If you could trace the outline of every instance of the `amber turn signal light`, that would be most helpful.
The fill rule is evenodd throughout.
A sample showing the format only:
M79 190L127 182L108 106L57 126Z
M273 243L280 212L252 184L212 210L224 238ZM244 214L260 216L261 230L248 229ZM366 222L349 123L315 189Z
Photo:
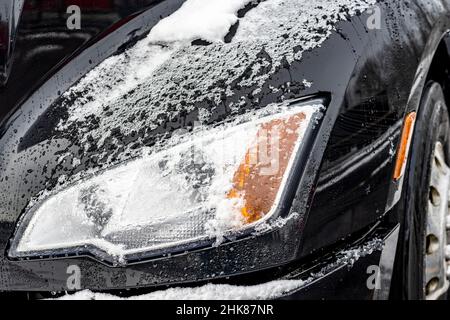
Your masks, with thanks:
M245 158L235 174L233 181L233 187L228 194L228 198L233 199L242 199L242 205L240 210L243 217L247 223L252 223L260 219L264 216L269 213L275 202L276 197L278 193L287 170L288 165L300 136L300 128L304 124L306 117L304 113L298 113L284 119L276 119L262 125L259 130L257 142L247 152ZM266 149L264 153L268 152L276 157L262 163L259 157L262 146L265 150ZM272 172L267 172L267 165L273 166L276 162L276 169Z
M405 169L408 157L411 142L414 130L414 127L416 119L416 112L411 112L405 117L404 123L399 150L397 156L396 164L394 174L394 180L397 181L403 176Z

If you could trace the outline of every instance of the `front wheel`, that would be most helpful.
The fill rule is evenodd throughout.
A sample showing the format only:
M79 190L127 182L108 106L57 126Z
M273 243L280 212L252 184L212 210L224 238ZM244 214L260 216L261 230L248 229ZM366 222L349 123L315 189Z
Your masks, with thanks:
M404 212L401 217L403 238L399 241L402 297L406 299L424 299L431 300L445 298L449 287L448 274L450 255L448 238L450 234L449 217L450 158L449 154L450 146L450 131L448 111L441 86L437 83L431 82L426 86L418 114L410 154L410 159L403 189Z

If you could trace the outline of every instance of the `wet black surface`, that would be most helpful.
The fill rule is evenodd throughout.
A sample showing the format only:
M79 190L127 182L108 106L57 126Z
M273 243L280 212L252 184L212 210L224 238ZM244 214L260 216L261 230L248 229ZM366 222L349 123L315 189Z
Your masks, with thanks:
M299 166L291 182L292 198L282 205L283 213L296 212L302 217L283 228L259 237L252 237L215 248L205 248L127 267L115 268L85 257L58 260L12 261L0 256L0 289L55 291L66 289L66 267L76 263L83 271L83 287L97 289L160 285L212 279L222 272L224 276L238 275L291 262L358 232L373 224L393 206L394 194L398 187L391 180L402 119L406 111L416 110L423 86L429 75L446 81L440 70L448 70L448 62L430 64L437 49L440 56L448 57L445 45L437 47L450 24L449 14L450 1L440 0L431 2L419 0L397 1L382 1L382 29L368 30L366 24L368 15L359 15L337 25L337 29L321 47L304 53L302 60L283 64L269 77L260 93L253 95L254 88L234 87L237 96L248 96L248 101L243 110L262 107L271 103L313 95L329 98L327 111L315 135L310 137L307 154L298 162ZM19 28L11 76L6 87L0 89L0 116L3 120L0 130L0 243L5 253L16 223L30 199L45 188L52 188L61 175L72 175L86 168L104 165L107 161L95 155L108 149L111 154L123 152L124 147L136 143L135 148L153 145L159 134L190 126L199 117L196 111L181 114L153 132L144 129L135 135L123 136L119 127L116 137L120 140L105 144L104 150L82 151L73 126L65 132L55 132L55 126L68 114L54 103L73 82L107 56L126 47L125 43L137 34L145 34L158 19L147 12L146 20L137 18L126 24L128 15L157 2L153 1L120 1L106 6L90 8L86 26L82 31L66 31L63 5L51 1L50 10L34 1L27 1ZM214 124L229 115L225 106L232 98L225 97L209 121ZM56 160L69 151L82 159L82 166L72 169L70 157L61 163ZM275 93L269 90L269 86L280 88L289 82L291 89ZM174 1L162 1L174 5L161 10L167 15L177 6ZM272 58L263 49L257 58L268 61ZM210 44L198 40L194 45L206 47ZM306 78L314 85L309 88L302 83ZM211 101L198 102L199 109ZM231 29L228 41L234 37ZM90 124L95 126L95 119L90 119Z

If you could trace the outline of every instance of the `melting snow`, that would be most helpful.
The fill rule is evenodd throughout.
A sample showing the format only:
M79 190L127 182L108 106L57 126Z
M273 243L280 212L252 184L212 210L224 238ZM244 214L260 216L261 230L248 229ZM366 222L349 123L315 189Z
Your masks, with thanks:
M242 8L254 0L187 0L180 9L168 17L159 22L151 31L147 40L153 43L163 43L192 41L198 39L206 40L212 42L222 42L231 27L238 21L237 12Z
M133 300L265 300L278 298L303 286L305 282L301 280L279 280L258 285L250 286L242 286L224 285L208 284L200 287L190 288L173 288L161 291L158 291L138 296L134 296L126 299ZM86 290L71 295L67 295L61 298L61 300L120 300L121 298L108 294L96 293Z
M114 155L115 160L123 155L136 153L136 145L145 145L144 140L150 136L159 128L176 119L178 115L196 113L199 121L205 123L211 120L215 110L224 107L228 114L238 113L241 108L258 103L257 99L253 102L244 92L242 96L236 93L248 88L256 95L260 94L265 81L286 61L290 63L301 58L304 51L318 47L328 38L337 22L368 8L376 0L341 0L337 1L321 0L267 0L260 3L242 18L238 18L238 11L246 5L257 3L247 0L187 0L180 9L157 24L146 37L124 53L113 56L95 68L77 84L64 94L62 103L68 110L69 117L58 124L58 130L72 139L76 138L80 146L87 150L94 145L102 158L108 159L105 164L112 162L111 149L122 150L119 156ZM232 25L239 22L236 33L231 43L224 43L223 39ZM212 44L202 46L190 44L193 39L209 40ZM133 138L135 148L130 148L126 142L129 137ZM110 142L106 151L105 141ZM274 93L281 88L273 88ZM308 87L310 82L303 84Z

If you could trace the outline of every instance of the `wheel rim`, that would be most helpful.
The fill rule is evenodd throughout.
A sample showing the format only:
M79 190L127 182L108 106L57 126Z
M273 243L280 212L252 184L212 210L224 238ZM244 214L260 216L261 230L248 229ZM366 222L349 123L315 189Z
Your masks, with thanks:
M441 142L437 142L434 149L433 157L431 163L431 174L427 207L425 240L424 271L423 287L425 296L427 300L434 300L439 298L446 293L449 287L450 269L450 246L448 245L450 237L450 220L449 209L450 205L449 201L450 177L450 169L446 162L444 148Z

